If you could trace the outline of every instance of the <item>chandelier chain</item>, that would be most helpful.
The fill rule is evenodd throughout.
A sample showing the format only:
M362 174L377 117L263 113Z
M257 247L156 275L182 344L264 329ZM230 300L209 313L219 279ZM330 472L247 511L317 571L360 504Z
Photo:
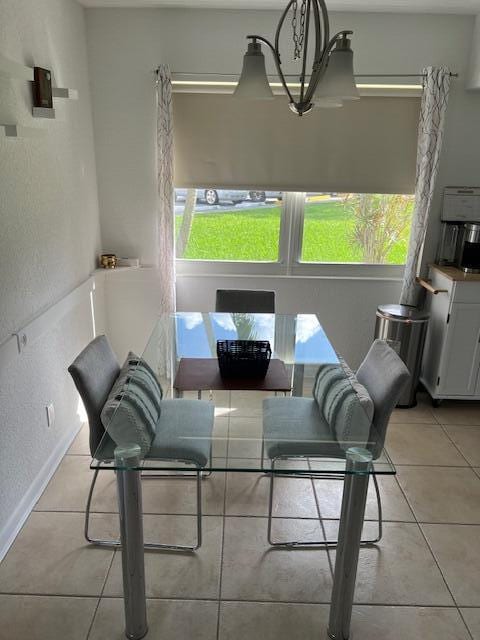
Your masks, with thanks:
M292 7L292 18L291 22L292 28L292 34L294 46L294 60L298 59L298 41L297 26L297 22L298 4L297 0L294 0Z
M298 0L294 0L292 7L292 22L291 20L294 48L294 60L301 58L305 39L305 29L307 6L307 0L302 0L300 11L300 19L298 19Z

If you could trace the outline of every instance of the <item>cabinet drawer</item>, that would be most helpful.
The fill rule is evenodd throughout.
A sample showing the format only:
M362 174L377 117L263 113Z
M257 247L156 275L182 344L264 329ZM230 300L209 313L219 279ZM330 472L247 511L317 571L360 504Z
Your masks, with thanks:
M462 282L456 281L453 293L453 303L476 303L480 304L480 282Z

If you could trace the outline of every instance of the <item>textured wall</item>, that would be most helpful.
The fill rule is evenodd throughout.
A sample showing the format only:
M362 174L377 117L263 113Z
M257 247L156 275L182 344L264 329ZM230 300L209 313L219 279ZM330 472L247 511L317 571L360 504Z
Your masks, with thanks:
M15 123L47 129L45 137L38 139L0 138L0 343L87 278L95 263L95 256L100 247L96 176L85 39L84 10L73 0L0 0L0 52L10 59L30 66L37 65L52 69L55 85L79 89L79 101L55 101L57 120L33 119L31 115L31 88L28 82L0 76L0 123ZM11 362L0 378L0 540L16 508L27 494L58 441L67 441L79 424L77 409L78 399L67 376L66 366L92 335L90 309L88 296L82 304ZM46 428L45 405L53 401L56 409L56 422L53 428Z
M87 276L94 263L94 255L99 246L99 232L95 166L84 30L84 11L74 0L3 0L0 4L0 52L11 59L29 65L44 66L53 70L55 85L79 89L79 101L55 100L56 120L33 119L31 115L31 88L28 82L6 78L0 75L0 121L41 127L47 130L47 135L39 139L0 138L0 216L1 222L0 245L0 341L43 308L58 300Z

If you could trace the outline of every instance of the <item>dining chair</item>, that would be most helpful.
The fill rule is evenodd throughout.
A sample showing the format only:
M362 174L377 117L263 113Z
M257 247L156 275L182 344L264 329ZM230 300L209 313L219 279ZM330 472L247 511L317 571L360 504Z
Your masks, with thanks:
M130 353L123 367L119 364L106 336L102 335L91 341L68 368L84 404L88 419L90 452L93 457L98 457L97 449L103 438L111 439L111 450L119 443L118 434L125 441L143 442L149 459L185 462L194 466L197 500L196 523L197 537L194 545L172 545L153 542L144 544L146 549L161 549L179 551L194 551L202 545L202 470L211 458L211 439L214 417L214 409L210 403L188 400L164 400L161 386L155 374L144 360ZM121 541L94 538L89 535L90 510L94 490L100 468L95 468L88 495L85 514L84 535L89 544L119 547Z
M216 292L216 301L215 312L238 313L275 313L275 291L253 290L219 289Z
M274 541L272 537L272 512L275 476L293 477L274 469L277 461L292 458L345 458L344 451L356 441L365 442L365 447L371 451L373 460L378 460L382 453L390 416L410 377L410 373L401 359L385 341L375 340L356 374L356 380L349 380L344 372L339 369L340 365L325 365L319 369L313 391L313 398L290 397L284 398L268 398L264 400L262 462L264 450L272 465L267 472L270 477L268 524L268 540L271 545L288 547L337 545L338 540L308 541ZM362 540L362 544L373 544L380 541L382 534L382 510L381 499L376 475L372 474L378 504L378 536L372 540ZM365 397L360 401L354 386L364 386L359 392L366 391L371 401L371 411L361 406L365 401ZM317 475L313 471L294 476L305 478L326 477ZM345 474L332 474L328 479L343 480Z

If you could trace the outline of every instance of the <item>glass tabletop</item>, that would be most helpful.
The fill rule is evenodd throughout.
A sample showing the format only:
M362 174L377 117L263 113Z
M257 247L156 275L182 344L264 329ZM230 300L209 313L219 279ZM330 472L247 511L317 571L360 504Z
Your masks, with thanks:
M276 472L288 474L341 474L353 472L346 458L359 457L369 460L367 465L361 465L362 473L394 474L396 470L383 447L383 438L372 423L372 409L361 402L354 388L352 375L331 344L316 315L312 314L283 315L278 314L212 313L192 312L160 315L142 354L129 354L102 414L102 422L106 430L92 459L91 468L149 470L162 473L182 473L220 471L263 472L274 466ZM265 377L231 378L220 375L217 357L217 340L269 341L272 359Z

